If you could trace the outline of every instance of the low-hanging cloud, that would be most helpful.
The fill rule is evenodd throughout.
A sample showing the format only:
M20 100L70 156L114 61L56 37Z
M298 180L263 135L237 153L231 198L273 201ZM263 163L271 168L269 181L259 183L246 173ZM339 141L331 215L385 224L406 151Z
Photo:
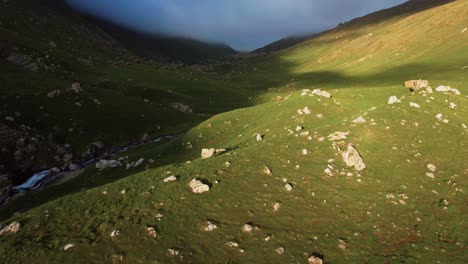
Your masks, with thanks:
M286 36L317 32L330 28L340 23L365 14L405 2L404 0L266 0L141 0L67 0L70 5L80 10L112 21L136 30L152 33L161 33L185 36L210 41L226 43L240 50L250 50L259 47Z

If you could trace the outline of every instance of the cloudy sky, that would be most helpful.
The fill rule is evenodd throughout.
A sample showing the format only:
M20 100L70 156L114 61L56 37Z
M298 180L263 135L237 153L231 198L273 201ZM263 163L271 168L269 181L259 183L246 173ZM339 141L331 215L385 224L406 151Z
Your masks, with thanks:
M405 0L67 0L72 6L81 10L140 31L164 33L175 35L181 35L209 41L226 43L239 50L251 50L260 47L287 36L308 33L319 32L333 27L340 23L365 14L405 2Z

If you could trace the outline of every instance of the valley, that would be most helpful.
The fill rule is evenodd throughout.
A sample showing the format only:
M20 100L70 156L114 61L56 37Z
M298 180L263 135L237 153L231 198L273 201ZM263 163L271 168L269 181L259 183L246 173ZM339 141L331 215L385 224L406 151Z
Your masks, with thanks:
M198 64L187 64L160 56L168 51L155 50L156 57L145 57L118 41L112 33L70 9L60 0L20 0L0 2L0 144L0 203L0 263L397 263L465 263L468 238L466 204L468 165L468 44L468 1L412 1L353 20L290 45L283 40L258 53L218 55ZM13 187L22 184L35 173L53 168L61 172L80 171L77 175L48 187L14 195ZM426 79L431 87L412 92L403 87L404 81ZM168 135L179 136L155 140Z

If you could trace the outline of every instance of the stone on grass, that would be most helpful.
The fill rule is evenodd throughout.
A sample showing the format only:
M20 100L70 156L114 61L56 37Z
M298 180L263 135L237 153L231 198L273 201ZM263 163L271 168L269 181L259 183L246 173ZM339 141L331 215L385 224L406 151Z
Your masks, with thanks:
M5 235L11 234L15 234L19 232L21 225L21 224L17 222L13 222L11 223L5 227L3 227L0 231L0 236Z
M412 107L416 108L420 108L420 105L416 103L412 102L411 102L408 104Z
M268 175L272 175L272 171L268 166L264 166L263 172Z
M435 175L431 172L426 172L426 176L433 179L435 178Z
M356 148L351 144L348 144L347 150L342 152L341 154L343 159L348 167L354 167L357 171L361 171L366 168L366 166L360 154Z
M292 191L293 187L294 186L290 183L289 183L285 185L285 189L288 191Z
M109 168L115 168L121 166L121 163L119 161L115 160L101 160L95 164L96 168L102 170Z
M119 236L120 234L120 230L115 230L113 231L112 231L110 236L113 237Z
M450 109L454 109L458 106L454 103L452 101L449 105L449 106Z
M263 140L263 139L262 135L257 133L256 136L256 140L259 142Z
M323 264L323 260L320 257L314 256L313 255L308 258L308 263L311 264Z
M308 115L312 114L311 113L311 111L307 106L302 109L303 114Z
M338 132L340 131L332 133L328 137L329 141L334 141L339 140L346 139L349 134L349 132Z
M216 151L216 149L212 148L208 149L202 149L201 154L202 159L207 159L213 157Z
M366 123L366 120L361 116L359 116L359 117L351 121L353 122L351 123L358 124Z
M283 248L285 247L280 247L275 250L277 254L278 253L280 255L284 254L285 249Z
M251 233L249 232L253 231L254 227L253 225L246 223L248 224L244 224L242 227L242 231L247 233Z
M148 235L154 238L158 237L157 236L157 232L155 228L153 227L147 227L147 231Z
M312 91L312 95L315 95L326 98L331 98L332 96L329 92L325 91L323 91L320 89L315 89Z
M458 95L460 95L461 94L459 90L456 89L449 86L440 86L436 88L436 91L439 92L452 92Z
M172 175L168 177L167 177L163 180L165 183L177 181L177 177Z
M216 229L218 229L218 226L210 221L207 221L204 228L204 231L210 232Z
M280 203L275 203L273 206L274 212L280 211L279 210L281 206Z
M390 98L388 98L388 104L391 105L397 103L401 103L401 101L397 98L399 97L394 96L390 96Z
M74 247L74 244L69 244L65 245L63 250L66 251L67 251L73 247Z
M433 164L429 163L427 166L427 167L431 172L435 172L436 170L436 166Z
M196 179L191 179L193 180L189 183L189 187L190 187L192 192L198 194L205 193L203 192L208 192L210 189L209 185L205 184L201 181Z

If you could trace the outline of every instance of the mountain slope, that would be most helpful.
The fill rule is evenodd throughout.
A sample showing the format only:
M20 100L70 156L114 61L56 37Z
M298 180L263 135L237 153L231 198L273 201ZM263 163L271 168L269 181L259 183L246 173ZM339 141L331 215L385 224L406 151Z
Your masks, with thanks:
M0 70L4 73L0 77L0 142L4 149L0 154L0 175L6 175L16 184L23 181L35 172L55 166L67 170L69 162L79 162L86 157L91 143L101 140L107 149L137 141L146 134L152 137L168 134L179 134L213 114L248 105L248 91L241 89L233 89L230 84L226 84L203 73L178 65L154 61L148 62L127 49L110 35L75 12L59 0L21 0L17 1L5 1L0 4ZM187 105L193 113L181 113L179 105ZM65 146L71 153L64 152ZM69 160L70 154L74 157Z
M104 21L97 18L88 17L91 21L100 27L111 35L126 47L141 56L146 57L160 59L166 59L182 61L183 63L194 64L213 59L221 58L227 56L236 54L237 52L227 45L221 44L213 44L200 41L193 39L173 36L169 36L154 34L141 33L127 29L123 27Z

